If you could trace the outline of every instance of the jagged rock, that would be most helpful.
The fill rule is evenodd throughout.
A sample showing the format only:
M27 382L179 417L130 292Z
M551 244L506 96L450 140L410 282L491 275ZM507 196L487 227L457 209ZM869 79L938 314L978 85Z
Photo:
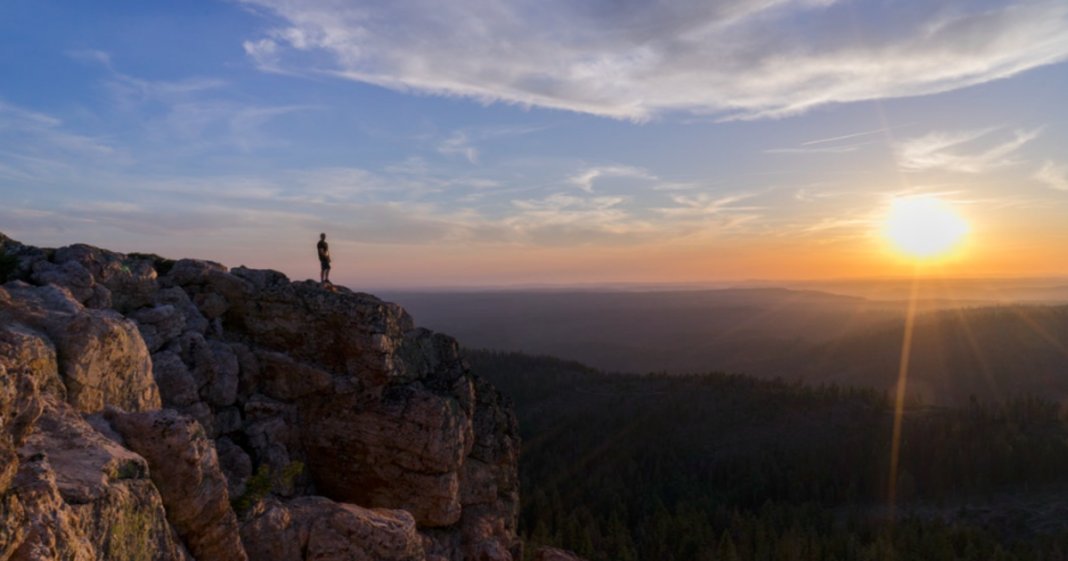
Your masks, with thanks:
M252 475L252 464L251 459L247 453L230 439L226 437L220 437L215 442L220 466L227 478L230 497L237 497L244 493L246 480Z
M67 288L78 301L84 304L88 300L94 296L96 284L92 274L76 261L69 261L58 265L51 262L42 260L34 263L31 278L35 284L47 284L52 283Z
M541 547L535 553L533 559L535 561L586 561L573 552L556 548L548 547Z
M69 262L76 262L89 272L97 284L107 288L111 295L111 305L123 313L151 304L154 293L158 290L157 277L152 261L145 259L137 259L118 253L83 244L75 244L55 250L54 261L58 264L63 265Z
M275 352L261 352L256 354L259 370L257 389L269 397L282 400L292 400L304 397L314 393L324 392L333 388L333 377L325 371L298 363L284 354Z
M265 465L274 473L281 473L294 461L304 461L300 439L300 435L296 427L299 425L296 407L256 394L245 405L246 422L244 434L252 453L256 465ZM274 492L292 493L292 488L276 488Z
M0 283L4 283L17 280L26 281L30 280L34 267L38 261L48 261L48 251L25 245L0 233Z
M164 279L166 283L178 286L203 285L211 275L218 273L227 274L227 268L219 263L205 260L189 259L179 259L173 266Z
M401 307L340 287L328 291L312 281L291 283L281 272L226 267L213 262L124 255L79 244L55 251L24 246L0 236L4 278L56 284L37 288L15 282L0 289L0 352L6 338L19 343L21 363L36 363L35 371L49 371L47 356L54 356L51 381L18 373L19 383L39 386L46 397L67 395L80 411L91 413L108 404L135 411L159 408L161 400L197 422L173 413L106 413L122 437L113 437L147 458L172 522L199 558L232 558L240 548L227 496L246 491L260 468L279 475L304 462L304 474L271 480L271 493L288 501L267 500L242 530L256 534L249 547L279 546L264 559L397 559L515 561L522 557L516 530L518 502L518 441L514 417L494 388L468 374L455 339L415 327ZM23 419L23 430L8 422L0 432L0 491L20 467L11 435L28 433L35 415L12 415L6 395L34 393L0 382L0 414ZM27 521L26 504L0 493L0 518ZM17 531L0 530L0 540L27 542L23 525ZM23 467L55 475L46 457ZM146 380L156 394L155 400L134 398ZM92 417L99 434L111 434L112 423ZM119 312L85 309L100 305L108 295ZM18 410L33 413L33 400L22 400ZM0 377L12 370L0 360ZM71 526L71 542L83 531ZM72 507L50 502L59 512Z
M60 379L55 349L51 343L41 334L23 325L16 323L0 324L0 364L5 365L13 378L23 375L29 377L40 391L65 399L67 390ZM4 304L0 303L0 309Z
M229 306L225 298L219 294L212 292L197 294L194 298L194 302L200 312L209 320L213 320L220 317L225 313Z
M113 311L87 309L74 299L68 290L54 285L35 287L15 282L0 287L7 297L0 299L0 321L17 321L46 333L57 350L60 373L67 390L68 401L81 412L89 413L102 410L106 403L136 411L160 408L159 392L151 373L151 363L147 349L134 324Z
M147 479L148 467L144 459L102 436L72 410L53 401L49 401L36 425L37 430L20 448L20 454L27 457L36 454L45 454L57 475L57 485L65 500L78 504L99 500L108 490L110 481L122 479Z
M228 298L231 307L224 316L225 329L239 332L252 343L262 348L285 353L294 360L310 364L332 373L358 376L362 384L369 387L380 387L391 381L400 382L412 381L417 377L394 364L394 351L412 326L411 318L401 308L366 295L323 290L316 282L288 283L283 276L236 268L232 277L258 280L268 276L271 280L265 287L256 291L254 297L234 291ZM256 285L251 281L243 280L250 288Z
M3 521L4 525L15 524L23 531L6 544L0 542L0 551L13 551L12 559L157 560L192 561L167 521L159 494L147 477L147 466L144 459L99 434L68 405L50 396L44 396L45 408L32 433L19 449L20 468L9 492L8 508L1 516L15 516Z
M108 288L112 294L112 305L120 311L125 312L151 304L154 293L158 290L157 273L151 260L116 253L89 246L78 245L57 249L55 257L56 262L61 263L67 260L76 260L92 272L97 284Z
M153 365L153 374L159 389L163 403L172 407L189 406L199 401L197 385L191 373L178 354L170 351L156 352L152 357Z
M228 407L214 410L213 414L214 432L218 435L225 435L238 432L243 428L243 421L240 409L236 407Z
M461 531L466 558L494 560L522 558L522 545L518 537L516 524L519 508L518 462L520 446L517 421L511 407L494 387L484 380L475 378L476 405L473 423L474 444L461 474L461 500L463 511Z
M159 304L152 307L147 307L132 312L128 317L136 321L143 338L149 351L154 353L179 336L185 329L185 316L172 304Z
M206 402L215 407L225 407L235 404L239 382L239 364L237 356L228 344L218 341L213 341L209 344L211 351L211 361L206 364L198 364L196 372L207 378L207 383L202 392L202 396Z
M153 297L153 303L158 306L163 305L170 305L180 314L183 324L182 332L193 332L204 334L209 326L209 321L204 317L185 291L177 287L170 287L159 290Z
M44 390L63 400L65 389L59 379L54 349L39 335L18 324L0 325L0 493L5 492L15 475L19 465L16 448L22 444L43 410L40 392Z
M105 415L130 448L145 457L150 464L152 480L159 489L167 509L167 516L198 561L238 561L248 559L240 541L236 516L230 506L226 479L220 469L214 446L198 423L171 410L126 414L114 409L108 409Z
M259 382L260 372L260 365L255 353L246 345L241 343L231 343L231 348L234 352L238 360L239 368L239 385L238 389L239 395L242 401L247 400L250 395L255 392Z
M363 505L402 508L411 512L421 526L446 526L457 522L461 514L459 496L459 471L471 445L471 423L456 399L441 396L414 385L391 388L377 401L355 404L351 395L329 395L301 405L302 439L307 451L309 468L316 483L330 497Z
M197 421L210 438L214 438L217 434L215 427L213 411L209 405L201 401L198 401L190 405L174 409L185 416Z
M403 510L369 509L350 504L337 503L321 497L301 497L283 504L277 501L267 501L261 512L243 525L242 536L251 559L285 561L423 561L425 557L421 541L412 516Z

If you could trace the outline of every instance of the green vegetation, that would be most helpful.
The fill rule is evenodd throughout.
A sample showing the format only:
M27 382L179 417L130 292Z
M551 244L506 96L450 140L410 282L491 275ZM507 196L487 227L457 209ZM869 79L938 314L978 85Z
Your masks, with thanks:
M962 408L936 408L914 403L906 410L898 485L900 515L896 524L887 524L886 494L892 413L883 393L832 386L816 387L723 374L685 376L604 374L576 363L509 353L469 352L472 368L514 399L523 434L521 531L533 546L548 544L572 549L592 560L714 560L993 559L1052 560L1068 548L1068 534L1036 529L1023 512L993 520L974 513L967 505L995 505L998 497L1059 484L1068 472L1068 427L1056 405L1032 398L997 404L974 403Z
M148 514L141 510L133 509L122 514L109 529L105 549L107 553L107 559L117 561L151 561L154 557L154 548L150 546L150 540L152 536L152 522Z
M231 500L231 505L237 515L241 516L262 500L275 489L283 490L292 489L294 480L304 471L304 463L297 461L293 461L280 471L273 471L267 464L261 464L253 475L248 478L243 494Z

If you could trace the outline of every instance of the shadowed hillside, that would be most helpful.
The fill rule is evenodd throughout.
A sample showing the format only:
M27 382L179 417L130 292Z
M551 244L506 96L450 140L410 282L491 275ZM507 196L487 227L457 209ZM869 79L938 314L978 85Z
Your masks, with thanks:
M885 523L887 467L892 416L882 394L832 387L815 388L725 374L683 376L609 375L573 362L508 353L468 352L473 372L486 377L514 399L524 442L520 475L525 501L521 517L522 531L532 543L557 543L595 559L1014 559L1042 559L1065 544L1065 487L1068 470L1068 428L1055 405L1033 399L955 409L911 406L906 413L899 483L902 519L892 532ZM1007 504L1025 504L1026 491L1041 489L1035 506L1008 508Z

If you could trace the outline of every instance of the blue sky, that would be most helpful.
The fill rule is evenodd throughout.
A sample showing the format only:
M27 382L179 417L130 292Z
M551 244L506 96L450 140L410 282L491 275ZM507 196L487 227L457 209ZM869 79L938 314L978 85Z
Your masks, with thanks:
M76 242L280 269L297 278L316 275L312 246L320 231L329 232L340 281L363 286L692 281L896 274L903 264L884 251L875 227L890 198L933 193L956 205L972 224L971 246L949 265L955 274L1066 274L1055 252L1068 241L1068 111L1068 2L1047 1L726 0L714 3L693 1L421 1L67 2L8 0L0 10L0 231L29 243L56 246Z

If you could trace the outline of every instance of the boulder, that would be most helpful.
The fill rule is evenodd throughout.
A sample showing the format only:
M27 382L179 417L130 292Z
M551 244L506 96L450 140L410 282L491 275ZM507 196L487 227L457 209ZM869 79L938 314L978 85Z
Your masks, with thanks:
M198 423L171 410L137 413L124 413L115 409L108 409L104 415L130 448L146 458L151 469L151 478L160 492L167 510L167 517L198 561L241 561L247 558L239 536L237 518L230 505L226 479L221 470L214 446Z
M158 304L151 307L142 308L131 313L128 317L135 320L149 351L153 353L161 349L180 335L185 331L185 317L173 304Z
M83 304L94 296L96 284L92 274L79 263L75 261L69 261L58 265L49 261L43 260L34 263L31 279L35 284L45 285L50 283L65 287L70 291L74 298Z
M370 509L351 504L337 503L322 497L308 496L282 503L274 500L267 501L260 511L242 526L242 537L250 557L257 560L292 561L422 561L426 558L413 516L402 510Z
M159 389L163 403L171 407L181 407L191 405L199 401L198 386L190 371L177 353L170 351L156 352L152 357L153 363L153 375Z
M76 244L56 250L53 258L56 264L63 266L71 262L77 263L91 274L96 284L107 288L111 297L111 306L123 313L151 304L155 293L159 288L154 264L151 260L129 256L83 244Z
M220 466L227 478L229 495L233 497L238 497L244 493L247 480L252 474L252 464L250 456L239 446L234 443L230 438L222 437L214 441Z
M270 397L282 400L292 400L327 391L333 389L333 378L329 373L319 369L299 363L282 353L264 351L256 354L257 363L259 367L258 383L256 389Z
M170 287L159 290L153 297L154 306L168 305L173 307L181 319L182 327L181 332L193 332L204 334L209 326L209 321L204 317L185 291L177 287Z
M0 363L6 366L10 376L14 378L25 376L31 379L33 383L41 392L57 396L61 399L66 399L66 389L60 378L55 348L44 335L21 324L12 322L4 324L0 322Z
M149 353L134 323L112 311L88 309L75 300L68 290L54 285L35 287L16 282L0 287L6 297L0 299L0 323L21 323L47 335L56 350L59 369L70 404L83 413L101 411L107 403L134 411L157 409L161 406L159 392L153 377Z
M249 287L247 292L232 290L228 296L229 308L222 318L227 332L238 332L256 347L287 354L290 358L338 375L355 376L364 387L382 387L388 382L408 382L416 378L394 362L394 352L412 326L411 317L396 305L383 302L371 296L342 291L333 292L324 290L315 282L289 283L284 277L237 267L231 277L242 279ZM256 283L267 283L260 289Z
M148 469L144 459L98 433L67 404L51 396L44 396L44 412L35 424L35 429L18 450L20 461L19 470L0 509L4 527L18 529L5 537L0 536L0 552L11 552L11 559L58 560L154 560L193 561L168 523L160 496L147 475Z
M459 472L471 445L471 421L455 398L438 395L415 384L386 390L381 399L362 402L357 394L333 394L301 402L301 440L306 449L309 470L316 484L327 496L343 501L374 507L401 508L410 511L421 526L446 526L458 522L460 515Z

